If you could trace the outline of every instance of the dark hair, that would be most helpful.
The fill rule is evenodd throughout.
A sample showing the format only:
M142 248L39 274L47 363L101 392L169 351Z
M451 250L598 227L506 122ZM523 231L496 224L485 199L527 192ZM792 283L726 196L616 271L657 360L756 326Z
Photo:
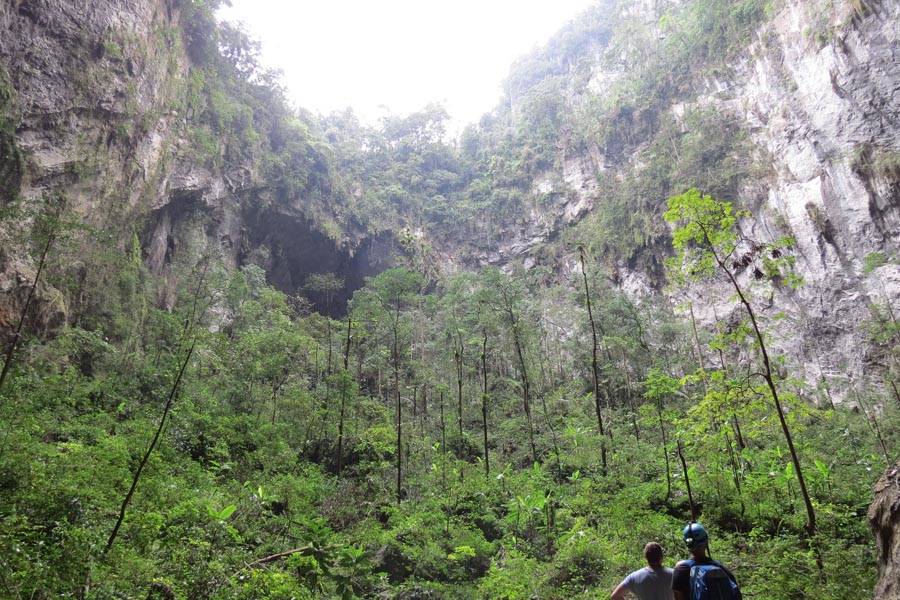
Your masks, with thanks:
M655 542L650 542L645 545L644 552L644 556L649 565L657 565L662 563L663 555L663 550L660 544Z

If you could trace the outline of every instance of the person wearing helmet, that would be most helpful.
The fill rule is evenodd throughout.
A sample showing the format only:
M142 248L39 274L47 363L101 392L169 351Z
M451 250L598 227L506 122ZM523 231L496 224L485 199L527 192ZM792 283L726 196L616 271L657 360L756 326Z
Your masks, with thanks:
M672 585L675 600L704 600L708 598L728 598L734 600L741 600L742 596L737 584L735 576L723 565L712 559L708 555L709 534L700 523L691 522L684 528L683 538L692 558L677 562L674 569Z
M631 592L640 600L672 600L672 569L667 568L662 565L663 555L663 548L657 542L648 542L644 549L644 556L649 566L630 573L612 592L611 600L624 600L626 592Z

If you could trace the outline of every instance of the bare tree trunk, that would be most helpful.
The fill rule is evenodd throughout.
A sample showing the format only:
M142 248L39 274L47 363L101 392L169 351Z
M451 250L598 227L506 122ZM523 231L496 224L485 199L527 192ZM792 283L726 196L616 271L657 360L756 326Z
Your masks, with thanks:
M855 387L853 387L853 392L859 405L862 410L870 429L875 437L881 448L888 467L892 466L892 461L885 443L876 417L873 411L870 412L863 401L861 396Z
M729 454L730 464L736 491L738 496L741 507L741 515L745 515L746 509L742 492L742 487L739 466L735 454L732 442L727 430L724 431L724 436Z
M351 339L352 317L348 316L347 323L347 329L344 353L343 367L344 371L343 376L345 379L342 383L341 399L339 413L338 441L337 458L337 473L340 474L342 470L343 462L344 421L345 417L345 410L347 391L350 376L349 371L349 358Z
M554 454L556 459L558 471L561 475L562 471L561 458L558 441L558 437L554 428L546 402L545 394L541 393L540 396L543 413L549 430L551 434L551 438L554 450Z
M456 346L454 354L457 374L457 399L458 405L457 409L458 437L457 455L460 459L463 448L463 355L463 346L459 330L457 330L457 335Z
M779 420L791 457L807 513L807 530L811 538L816 534L816 522L815 511L806 484L801 465L775 384L771 363L765 342L757 321L755 313L735 277L715 251L714 246L705 232L704 232L708 246L721 270L725 272L749 316L754 333L762 356L764 369L762 375L768 387L778 414Z
M682 467L686 485L688 496L691 515L691 522L696 522L697 516L690 483L688 470L684 456L681 441L677 439L677 448L678 454Z
M667 488L666 498L666 502L668 502L671 496L671 471L667 445L667 436L664 421L662 407L662 400L658 398L657 405L657 409L660 431L663 444L663 451L665 463Z
M704 359L701 348L692 301L689 304L689 310L691 321L693 336L694 346L693 346L699 368L704 369Z
M488 376L486 354L488 339L486 329L483 333L483 341L481 357L483 381L482 390L482 415L485 474L488 478L490 474L489 452L488 443Z
M48 255L56 234L55 229L50 232L43 248L36 275L20 314L20 317L13 335L13 338L7 351L3 368L0 372L0 392L1 392L14 358L14 354L21 337L21 334L31 303Z
M330 375L333 373L333 359L332 336L332 331L331 318L326 315L326 328L327 332L326 336L327 340L327 374Z
M142 458L134 475L132 483L122 503L117 520L103 552L104 557L109 552L114 543L125 516L128 507L136 489L142 472L148 461L150 456L158 441L175 398L176 393L194 349L194 343L192 343L175 379L166 403L156 431L145 453Z
M427 384L423 384L422 393L422 409L421 413L423 421L423 434L424 432L424 427L428 420L428 389Z
M320 371L319 366L319 347L317 343L314 347L314 364L312 386L313 388L318 384Z
M511 325L516 353L519 362L520 380L522 385L523 403L527 422L529 439L533 461L538 463L538 459L534 437L534 431L533 420L531 410L530 391L530 387L526 364L520 340L518 329L518 323L511 306L509 304L507 310Z
M209 258L205 256L201 258L203 265L193 296L191 310L187 319L186 319L182 333L182 339L186 339L191 334L196 323L199 322L206 309L198 316L197 311L199 299L206 277L209 267ZM179 349L180 351L180 342Z
M550 378L547 374L548 370L545 368L544 349L544 344L545 334L542 333L541 340L539 341L538 356L538 361L541 379L541 384L544 391L551 389L553 386L552 375L552 371L550 371Z
M626 396L634 433L636 440L640 442L640 430L637 422L636 413L636 409L634 401L631 381L628 366L627 358L624 349L620 349L622 360L622 371L625 377L626 383Z
M592 380L593 386L594 404L600 436L602 469L604 476L608 471L608 461L603 418L602 414L597 355L598 351L598 344L596 328L593 315L590 293L586 271L584 252L583 248L579 248L585 292L586 302L592 338Z
M284 371L280 379L275 381L273 384L273 396L272 394L273 409L272 424L276 423L275 422L275 412L277 405L277 397L281 390L285 385L290 374L288 371ZM199 370L199 364L198 367Z
M441 474L442 482L442 489L446 490L446 456L447 452L446 441L446 431L444 413L444 393L443 388L439 393L440 424L441 436L441 447L442 453L441 466L442 470Z
M401 469L402 457L402 411L401 396L399 384L399 329L400 299L398 295L393 330L393 350L392 354L393 360L394 380L394 384L396 396L396 413L397 417L396 424L397 429L396 448L396 501L399 506L401 501L402 481L402 473Z

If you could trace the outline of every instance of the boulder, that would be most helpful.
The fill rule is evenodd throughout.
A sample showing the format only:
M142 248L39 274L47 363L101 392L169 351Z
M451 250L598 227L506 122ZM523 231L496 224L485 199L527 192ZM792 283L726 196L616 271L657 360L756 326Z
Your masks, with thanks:
M874 499L868 513L868 517L875 536L877 545L879 581L875 590L874 598L878 600L900 600L900 461L889 468L876 484L874 490Z

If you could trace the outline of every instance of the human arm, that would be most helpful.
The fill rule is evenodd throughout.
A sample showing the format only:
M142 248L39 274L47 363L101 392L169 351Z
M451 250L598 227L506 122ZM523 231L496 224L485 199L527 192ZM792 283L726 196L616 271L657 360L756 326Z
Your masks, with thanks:
M691 563L687 561L679 561L676 565L673 571L672 587L674 600L688 600L690 596L690 575Z
M614 589L611 595L611 600L625 600L626 596L626 592L630 590L631 576L629 575Z

